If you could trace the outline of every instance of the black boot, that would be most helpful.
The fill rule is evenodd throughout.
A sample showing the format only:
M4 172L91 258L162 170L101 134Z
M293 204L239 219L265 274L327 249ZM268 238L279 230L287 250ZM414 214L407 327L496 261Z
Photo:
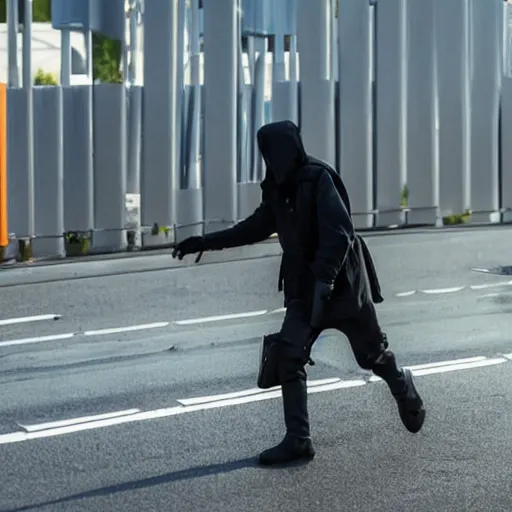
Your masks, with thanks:
M426 412L424 408L423 402L414 384L412 373L409 369L398 369L394 354L389 350L385 350L378 359L373 368L373 372L387 383L393 396L397 403L401 420L407 430L412 433L416 433L420 431L424 423Z
M409 369L403 369L402 372L405 383L405 387L402 392L395 392L393 395L397 403L401 420L407 430L412 433L416 433L420 431L424 423L426 412L421 398L414 384L412 373Z
M311 460L315 455L315 451L310 437L309 422L307 406L307 390L306 379L301 377L287 382L282 385L282 391L285 423L287 432L283 440L278 445L263 452L259 456L259 463L263 465L273 465L282 464L302 459L305 460Z

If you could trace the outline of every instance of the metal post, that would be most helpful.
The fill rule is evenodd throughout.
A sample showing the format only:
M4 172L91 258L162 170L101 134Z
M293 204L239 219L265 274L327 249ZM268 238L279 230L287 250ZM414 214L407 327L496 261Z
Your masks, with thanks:
M273 58L273 74L272 72L273 82L281 82L285 80L285 72L284 29L285 16L284 9L284 2L274 2L274 8L275 24L276 28L275 33L275 38Z
M31 57L31 47L32 25L32 0L24 0L25 4L25 15L23 33L23 88L32 88L32 75L31 66L32 62Z
M265 124L265 105L266 71L267 37L255 37L255 47L257 55L254 71L253 88L252 130L250 139L255 140L258 129ZM259 181L263 179L263 159L256 145L253 145L252 166L251 164L250 182Z
M411 165L407 166L408 206L411 210L408 215L407 222L413 224L435 224L437 219L437 207L439 203L439 183L437 149L436 120L435 41L435 11L433 2L411 2L407 8L407 84L407 121L405 126L407 135L406 156Z
M334 50L338 47L338 36L339 32L338 27L338 21L335 16L336 12L336 4L337 0L330 0L330 6L329 4L330 14L330 35L331 33L330 42L330 75L335 84L339 77L339 71L338 52Z
M371 8L366 2L357 0L340 0L338 20L339 47L338 51L339 85L339 109L338 116L339 130L338 137L339 159L339 170L351 195L352 212L357 227L372 227L374 217L369 213L373 208L373 156L372 145L373 141L371 56L372 48L371 17Z
M130 44L130 59L127 72L128 80L131 85L135 85L137 77L138 42L138 22L139 4L138 0L130 0L129 22Z
M213 221L206 227L208 231L220 228L237 220L238 213L237 200L237 171L236 167L237 157L237 128L236 105L237 77L237 0L204 1L204 37L205 59L204 71L205 81L205 151L204 157L205 173L205 220Z
M310 77L317 79L329 79L331 66L330 51L331 36L330 9L330 0L320 0L316 2L309 0L298 0L297 5L297 25L299 58L300 56L301 81Z
M184 128L183 117L185 110L184 102L185 96L185 42L186 20L186 12L187 8L185 0L178 0L177 38L177 45L176 52L177 56L176 71L176 93L177 97L176 106L176 124L175 131L177 182L177 187L180 188L181 182L181 177L185 172L185 183L188 172L188 170L185 164L186 160L185 153L183 147L185 135L183 129Z
M404 221L405 215L400 209L403 188L406 183L407 134L406 130L407 98L406 80L407 74L406 18L407 0L390 0L377 4L376 20L377 28L377 43L376 92L377 96L375 133L377 138L376 164L377 168L377 207L379 211L376 221L379 226L401 225Z
M299 96L298 83L298 64L297 41L297 36L293 34L290 38L289 61L289 67L291 96L290 100L291 106L291 115L290 120L297 124L299 123L299 107L298 100Z
M7 16L8 48L8 86L18 88L19 86L18 52L17 38L18 22L18 4L17 0L8 0L6 5L7 9Z
M334 110L335 106L334 95L334 85L331 74L330 46L331 42L330 31L330 18L331 14L329 0L320 0L316 2L309 0L298 0L297 5L297 32L300 63L301 101L300 127L307 151L333 165L335 164L335 142L334 138L335 128Z
M199 5L197 0L193 0L191 7L191 29L189 34L190 48L190 74L193 98L192 104L193 108L192 127L190 131L191 136L190 147L190 156L189 160L190 166L188 170L187 181L187 187L193 189L201 187L200 145L201 115L201 96L200 73L200 44Z
M32 0L25 0L25 14L23 36L23 87L26 93L27 109L26 108L27 118L27 211L28 216L27 221L27 232L24 236L33 237L35 233L34 208L34 142L33 138L34 130L33 99L32 67L31 50L32 24Z
M444 0L435 0L435 19L436 29L435 48L437 63L437 97L438 105L439 197L440 215L460 213L470 206L470 195L469 191L471 162L470 155L470 113L469 104L470 98L468 22L468 2L464 0L456 0L448 2ZM449 47L450 51L445 50Z
M89 29L84 34L85 41L86 59L86 71L88 79L88 84L92 85L94 80L93 75L93 54L92 33ZM92 105L91 108L92 111Z
M177 148L175 136L177 115L177 66L178 0L163 2L145 2L144 9L144 71L143 160L141 175L141 203L142 225L172 226L177 220L177 194L179 185L177 167ZM172 238L167 238L163 232L162 236L154 237L149 234L144 236L144 244L172 243Z
M70 86L71 80L72 69L71 58L71 30L61 30L61 86Z
M126 29L122 41L122 59L123 81L125 85L130 85L130 76L131 70L130 55L132 46L132 42L131 25L130 26L129 36L126 33ZM131 15L132 5L133 0L129 0L128 8L128 12L125 12L125 24L127 16L130 20Z
M501 31L503 24L503 0L491 0L482 4L475 0L470 0L468 37L470 41L469 61L470 65L470 84L469 105L471 131L468 145L470 153L470 205L472 212L472 222L492 222L498 219L500 178L499 173L499 133L501 92L503 68L502 64L503 42Z

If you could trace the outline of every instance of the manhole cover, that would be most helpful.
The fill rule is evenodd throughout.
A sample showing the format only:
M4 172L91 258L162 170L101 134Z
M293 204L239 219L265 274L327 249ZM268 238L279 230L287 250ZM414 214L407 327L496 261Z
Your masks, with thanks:
M472 270L477 272L488 273L499 275L512 275L512 266L497 266L499 267L485 268L473 268Z

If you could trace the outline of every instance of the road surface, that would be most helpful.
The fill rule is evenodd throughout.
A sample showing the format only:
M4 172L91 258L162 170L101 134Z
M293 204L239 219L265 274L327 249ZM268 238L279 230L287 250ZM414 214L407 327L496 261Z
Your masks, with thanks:
M512 289L510 278L474 270L509 264L510 230L504 228L367 236L386 300L376 308L400 363L412 367L428 410L423 432L412 436L401 427L395 404L383 384L358 368L343 336L327 330L314 348L315 366L309 368L311 422L317 455L312 464L265 470L254 463L257 453L282 439L283 429L279 390L264 393L255 388L261 334L277 330L283 317L282 298L276 290L279 259L276 255L218 264L225 255L207 255L203 265L171 262L169 256L143 256L131 259L0 271L0 512L24 510L51 511L285 511L467 511L504 512L512 510L511 474L512 470L512 358L511 319Z

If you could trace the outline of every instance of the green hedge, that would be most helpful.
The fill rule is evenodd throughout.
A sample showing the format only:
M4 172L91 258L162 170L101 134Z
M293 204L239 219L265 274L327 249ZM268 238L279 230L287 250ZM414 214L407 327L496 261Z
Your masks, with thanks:
M58 85L58 81L56 76L52 73L46 72L42 69L38 69L38 70L34 79L34 85L49 86L49 85L54 86Z

